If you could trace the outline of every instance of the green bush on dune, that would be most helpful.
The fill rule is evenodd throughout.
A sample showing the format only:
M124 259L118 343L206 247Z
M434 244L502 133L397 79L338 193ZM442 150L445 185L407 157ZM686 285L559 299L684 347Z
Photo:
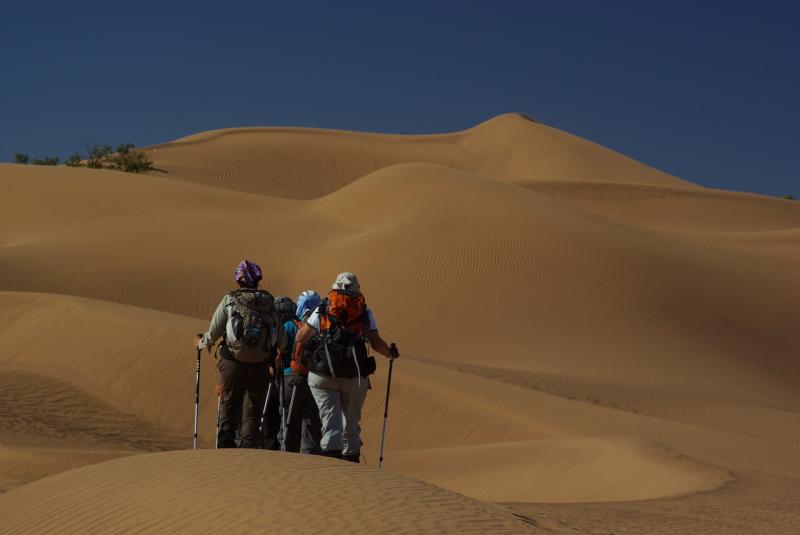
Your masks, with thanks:
M127 172L132 172L136 173L152 169L152 162L146 157L144 153L130 150L134 147L132 144L126 143L118 146L111 159L111 167Z
M94 145L87 148L88 155L87 160L87 167L94 169L101 169L105 167L104 165L112 154L112 148L108 145Z
M790 200L796 200L794 195L792 194L787 194L789 195L785 195L784 198Z
M152 170L152 161L148 159L144 153L132 150L135 146L130 143L124 143L119 145L114 149L108 145L93 146L88 148L89 155L87 161L87 167L92 168L101 168L112 169L136 173Z
M79 151L76 150L70 157L65 160L65 165L71 167L79 167L83 166L82 159Z
M31 159L27 154L21 153L16 153L14 156L15 163L24 165L28 164L37 165L44 165L53 166L58 165L60 161L59 157L51 157L37 158Z
M136 173L152 170L152 161L148 159L144 153L132 150L135 146L130 143L121 143L115 150L109 145L95 145L87 147L87 157L85 161L77 150L64 161L64 165L71 167L85 167L95 169L110 169ZM58 165L61 160L57 157L49 157L31 160L27 154L17 152L14 156L14 162L18 164L50 165Z
M30 161L31 165L39 165L54 166L59 165L60 161L59 157L45 157L43 158L37 158Z

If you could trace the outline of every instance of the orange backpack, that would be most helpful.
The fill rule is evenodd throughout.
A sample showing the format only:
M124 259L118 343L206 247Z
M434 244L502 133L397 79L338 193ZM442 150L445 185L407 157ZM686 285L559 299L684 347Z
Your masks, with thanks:
M366 305L364 295L353 296L339 290L331 290L327 297L327 305L323 304L320 308L320 330L323 332L329 331L331 324L331 317L353 335L363 335L365 330L365 317Z
M303 359L303 346L299 342L295 341L292 355L291 356L290 367L296 374L299 370L300 375L307 376L309 371L307 366L301 362ZM291 319L297 327L298 331L302 327L303 323L295 318Z
M320 322L319 332L310 339L307 349L303 348L304 355L308 355L308 368L313 372L336 378L366 377L375 371L374 358L369 358L365 337L368 331L365 299L363 295L353 296L339 290L332 290L319 307L318 311Z

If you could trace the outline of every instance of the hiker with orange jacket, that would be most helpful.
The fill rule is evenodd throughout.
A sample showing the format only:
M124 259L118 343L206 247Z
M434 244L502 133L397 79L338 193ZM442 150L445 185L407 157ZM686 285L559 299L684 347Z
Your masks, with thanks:
M321 446L323 455L340 458L359 463L361 450L360 427L361 412L369 383L368 376L374 373L376 365L374 357L368 356L367 343L376 351L391 359L400 356L380 337L373 313L367 306L357 278L353 273L345 272L338 275L327 297L314 311L299 330L295 339L295 360L307 356L309 372L308 385L319 409L322 426Z

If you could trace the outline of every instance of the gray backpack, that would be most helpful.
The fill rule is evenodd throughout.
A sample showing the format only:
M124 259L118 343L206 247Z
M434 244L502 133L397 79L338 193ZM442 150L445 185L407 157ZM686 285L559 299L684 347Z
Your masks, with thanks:
M225 334L225 343L233 357L237 360L245 362L261 362L273 355L277 337L277 321L274 308L274 298L270 293L263 290L243 288L230 293L232 303L228 307L228 318Z

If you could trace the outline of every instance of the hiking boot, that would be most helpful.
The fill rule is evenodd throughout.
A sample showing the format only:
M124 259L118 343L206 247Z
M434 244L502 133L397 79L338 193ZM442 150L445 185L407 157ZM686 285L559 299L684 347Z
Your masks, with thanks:
M355 463L360 463L360 453L355 453L353 454L345 454L340 457L344 460Z

